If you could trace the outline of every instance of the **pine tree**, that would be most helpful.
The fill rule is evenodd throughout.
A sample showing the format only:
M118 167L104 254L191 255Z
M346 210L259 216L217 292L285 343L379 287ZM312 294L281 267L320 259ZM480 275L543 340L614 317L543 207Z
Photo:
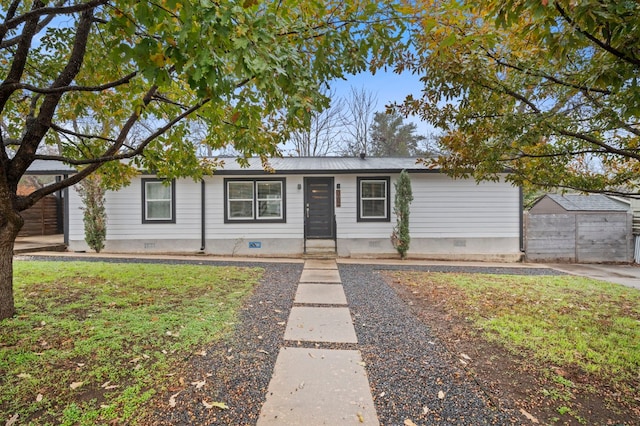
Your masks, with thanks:
M405 259L410 244L409 223L410 205L413 199L410 177L407 171L403 170L394 186L395 186L394 212L396 216L397 223L393 230L391 237L392 242L402 259Z

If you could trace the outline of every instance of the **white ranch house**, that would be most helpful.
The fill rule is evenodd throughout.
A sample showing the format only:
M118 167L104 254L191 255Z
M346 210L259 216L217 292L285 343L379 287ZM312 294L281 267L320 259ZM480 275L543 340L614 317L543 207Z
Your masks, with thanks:
M105 252L146 253L198 253L227 256L299 257L316 250L328 250L340 257L398 257L389 239L396 221L393 211L395 183L401 171L405 169L410 173L414 197L410 219L411 244L409 258L519 261L522 254L522 206L520 189L504 181L476 183L472 180L454 180L439 172L418 164L414 158L290 158L270 159L273 172L264 172L259 159L250 159L250 167L242 168L232 159L227 160L224 168L198 182L188 179L178 179L165 186L156 176L143 174L133 180L130 185L116 192L107 192L106 199L108 222ZM89 250L85 242L80 198L74 188L69 191L67 243L70 251Z

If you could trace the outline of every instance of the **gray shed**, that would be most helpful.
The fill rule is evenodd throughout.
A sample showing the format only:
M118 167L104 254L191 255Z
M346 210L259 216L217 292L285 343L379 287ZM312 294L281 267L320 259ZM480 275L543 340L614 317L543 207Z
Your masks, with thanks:
M561 262L594 263L632 262L633 258L632 215L629 204L604 195L556 194L547 194L539 199L525 214L525 246L526 260L534 262Z

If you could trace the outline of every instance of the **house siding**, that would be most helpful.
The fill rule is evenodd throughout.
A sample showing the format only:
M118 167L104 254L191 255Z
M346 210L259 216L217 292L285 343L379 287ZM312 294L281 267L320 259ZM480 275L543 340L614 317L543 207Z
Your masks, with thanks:
M520 197L518 188L504 182L485 182L478 184L469 180L453 180L441 173L410 173L414 197L411 207L410 227L412 240L409 256L417 258L484 260L520 260ZM219 175L205 178L205 253L214 255L261 256L301 256L304 250L304 178L317 176L328 177L326 173L276 175L285 179L286 197L286 223L224 223L224 180L229 175ZM193 253L201 251L201 183L188 179L176 180L176 223L142 224L141 180L136 177L131 185L119 191L107 193L108 230L105 251L120 252L172 252ZM341 204L335 207L338 255L344 257L396 257L397 253L391 243L390 238L396 219L393 213L394 185L400 173L351 173L333 174L335 187L340 184ZM357 221L357 178L390 176L390 221L361 222ZM81 204L76 191L70 190L69 249L74 250L88 250L84 241ZM263 174L247 174L237 177L259 179L267 177Z

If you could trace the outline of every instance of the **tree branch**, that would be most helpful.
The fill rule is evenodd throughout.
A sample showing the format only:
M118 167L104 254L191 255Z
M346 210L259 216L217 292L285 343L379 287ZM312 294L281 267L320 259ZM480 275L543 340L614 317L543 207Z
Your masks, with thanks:
M529 70L507 62L499 58L486 49L484 49L488 57L496 62L498 65L519 71L529 76L542 78L562 86L574 88L582 91L602 93L607 95L611 94L611 90L588 87L564 81L556 77L542 72Z
M8 172L13 179L18 180L24 173L32 162L38 146L51 125L51 121L62 95L63 92L47 94L42 103L38 116L28 122L21 146L11 162L12 166ZM76 31L76 35L67 64L52 84L52 88L68 86L73 81L80 70L85 56L87 44L92 24L93 9L88 9L81 14Z
M637 67L640 66L640 60L627 54L600 40L580 27L566 12L558 2L554 2L555 8L564 20L589 40L602 49L610 53L618 58L630 63Z
M12 91L19 90L26 90L40 94L55 94L67 92L75 92L79 91L88 92L98 92L110 89L130 82L139 72L135 71L117 80L97 86L72 86L74 85L55 87L43 88L23 83L15 83L6 85L7 89Z
M40 7L34 8L30 11L17 17L7 20L2 24L0 24L0 34L5 33L9 30L17 27L24 23L34 19L38 22L39 18L44 15L63 15L83 12L94 9L97 7L108 3L108 0L92 0L88 2L65 7L42 7L45 5L40 2Z
M22 39L19 43L13 58L10 70L4 80L0 85L0 112L4 111L5 106L13 92L8 86L13 84L19 82L24 72L34 33L38 23L37 16L25 22L22 33ZM43 7L41 0L36 0L33 5L33 8Z

